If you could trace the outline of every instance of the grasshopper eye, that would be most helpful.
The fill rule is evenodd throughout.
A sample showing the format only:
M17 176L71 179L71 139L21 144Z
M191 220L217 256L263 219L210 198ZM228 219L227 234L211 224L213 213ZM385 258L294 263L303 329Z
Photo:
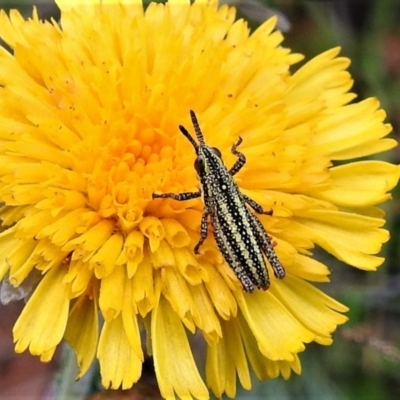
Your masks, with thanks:
M194 165L194 167L197 173L200 174L204 172L205 165L204 158L202 156L198 156L195 160Z

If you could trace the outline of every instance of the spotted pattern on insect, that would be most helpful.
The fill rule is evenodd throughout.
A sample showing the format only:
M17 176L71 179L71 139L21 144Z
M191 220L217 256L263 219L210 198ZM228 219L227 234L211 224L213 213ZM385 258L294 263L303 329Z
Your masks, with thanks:
M238 158L229 171L224 164L219 149L206 145L194 111L190 111L191 118L199 145L183 126L179 126L180 131L188 139L195 149L197 155L195 166L201 185L201 190L194 192L153 194L152 198L171 198L179 201L183 201L203 196L204 208L201 221L201 237L193 250L197 255L208 234L208 218L213 228L215 240L225 260L233 270L246 292L253 292L255 288L266 290L270 287L270 281L264 255L271 266L275 276L279 279L285 278L285 271L275 252L273 244L264 227L255 215L248 209L247 204L257 213L271 215L273 211L264 211L262 207L252 199L241 193L236 183L232 178L243 166L247 160L244 155L236 149L243 142L241 138L233 145L231 151Z

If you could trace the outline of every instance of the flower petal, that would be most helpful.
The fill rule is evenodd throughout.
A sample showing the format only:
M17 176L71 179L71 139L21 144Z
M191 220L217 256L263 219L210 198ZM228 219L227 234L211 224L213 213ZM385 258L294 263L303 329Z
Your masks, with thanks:
M319 245L339 259L358 268L366 270L375 270L384 260L383 258L370 255L380 252L382 243L386 242L389 238L389 233L385 230L379 228L384 224L384 220L351 213L333 211L317 210L309 211L305 213L303 218L299 219L303 227L298 226L298 229L304 229L304 234L312 238Z
M83 297L74 303L68 317L68 322L64 337L69 343L75 352L77 360L79 371L77 379L82 377L86 373L90 366L96 353L98 341L99 326L98 325L98 316L96 302L87 297Z
M245 295L241 293L236 293L236 297L241 311L250 328L257 340L259 349L263 355L271 360L277 361L282 360L292 362L294 358L294 354L304 350L304 343L308 343L314 339L314 334L300 323L272 293L271 291L263 292L258 291L249 295Z
M236 374L238 374L240 382L245 389L250 390L252 386L245 350L240 333L240 326L237 320L233 317L229 322L221 321L223 332L223 337L216 344L209 344L207 348L206 371L206 378L209 386L212 390L216 397L221 397L225 392L228 397L234 398L236 394Z
M108 322L105 322L101 332L98 348L97 356L99 360L102 381L102 385L106 388L118 389L120 387L123 389L128 389L140 378L142 367L142 362L130 344L129 340L126 335L123 324L121 315Z
M103 315L106 321L110 321L120 314L122 308L124 292L125 276L125 272L123 266L115 266L110 274L102 279L100 288L99 305Z
M391 126L387 124L382 123L386 115L384 111L379 109L379 104L376 99L370 98L359 103L351 104L337 110L318 124L318 133L311 145L313 150L321 149L329 154L332 159L337 160L342 160L370 155L379 152L390 149L396 145L396 141L378 141L391 131Z
M272 379L277 378L280 373L284 374L285 379L287 379L291 370L298 374L301 372L300 362L297 354L294 354L292 361L279 360L281 361L271 360L261 355L258 343L256 338L252 333L251 329L241 313L239 313L238 317L241 333L249 362L259 380Z
M140 360L143 361L144 358L141 343L141 338L137 316L137 311L134 306L135 304L132 298L132 282L129 280L125 280L123 301L122 310L122 319L125 331L131 346Z
M284 284L280 285L275 285L270 289L279 300L305 328L311 331L315 334L315 341L321 344L327 345L332 343L331 333L336 329L337 325L342 324L347 321L348 318L339 313L347 312L348 308L331 298L308 283L294 276L288 275L285 278Z
M171 399L175 398L174 391L179 398L189 399L195 398L200 400L209 398L208 391L197 370L184 328L182 324L181 319L173 310L167 301L161 296L158 305L152 313L151 332L155 369L161 393L164 398ZM169 358L173 353L173 359Z
M377 204L382 203L391 198L388 191L395 187L399 178L399 166L394 165L379 161L364 161L360 162L342 165L331 169L331 176L332 182L328 189L318 192L315 196L343 207L364 207Z
M66 290L62 282L65 275L64 271L54 268L47 273L42 279L24 308L15 325L13 330L16 352L20 353L24 351L29 347L29 351L34 355L40 355L56 347L62 339L67 323L69 303L67 296Z

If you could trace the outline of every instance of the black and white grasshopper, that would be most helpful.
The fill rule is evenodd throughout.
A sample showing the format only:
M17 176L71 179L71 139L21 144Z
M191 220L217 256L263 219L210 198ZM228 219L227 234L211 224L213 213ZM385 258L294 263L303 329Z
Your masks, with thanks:
M194 192L153 194L152 198L170 198L181 201L202 197L204 202L204 209L201 221L201 237L194 249L195 254L199 254L199 250L208 235L208 219L210 219L217 245L225 260L233 270L246 292L253 292L255 287L266 291L270 285L269 275L264 256L268 260L276 277L280 279L284 278L285 271L274 250L274 246L264 227L257 217L249 210L248 205L257 213L271 215L273 211L264 211L262 207L252 199L240 192L239 188L232 177L242 168L246 161L245 156L236 149L242 142L241 138L232 146L231 151L238 158L232 167L228 170L223 163L220 149L206 145L194 111L190 111L191 118L199 144L197 144L191 135L183 126L179 126L180 130L193 146L197 155L194 165L201 185L201 190Z

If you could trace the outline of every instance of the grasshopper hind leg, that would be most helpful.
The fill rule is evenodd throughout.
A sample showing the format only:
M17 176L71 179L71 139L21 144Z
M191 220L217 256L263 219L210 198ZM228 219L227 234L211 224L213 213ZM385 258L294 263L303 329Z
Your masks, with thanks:
M257 234L257 238L260 246L264 254L271 266L273 270L274 276L278 279L282 279L286 276L286 271L279 260L277 255L274 249L274 245L270 237L261 222L253 215L252 221L255 225Z

